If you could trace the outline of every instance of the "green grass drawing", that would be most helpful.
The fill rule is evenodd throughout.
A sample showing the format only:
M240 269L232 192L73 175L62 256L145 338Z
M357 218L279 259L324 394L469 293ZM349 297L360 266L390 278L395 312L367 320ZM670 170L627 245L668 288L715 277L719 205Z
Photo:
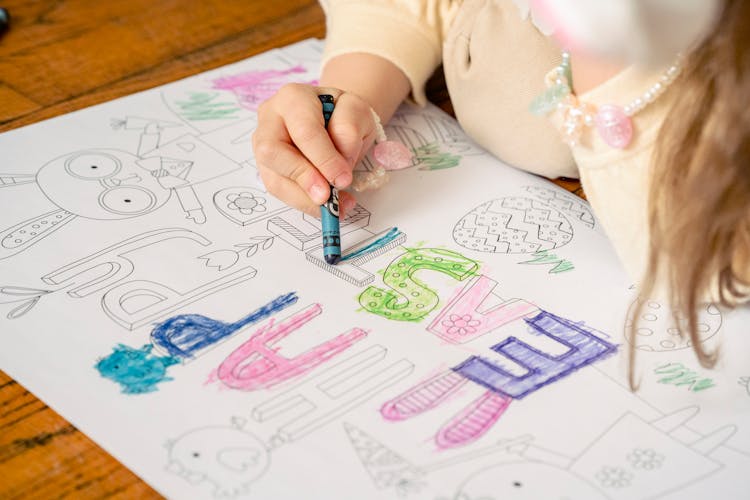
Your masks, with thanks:
M204 92L189 92L187 101L176 101L176 105L180 108L180 114L186 119L192 121L217 119L226 118L235 118L234 114L241 109L235 102L226 102L216 101L220 94L215 92L214 93Z

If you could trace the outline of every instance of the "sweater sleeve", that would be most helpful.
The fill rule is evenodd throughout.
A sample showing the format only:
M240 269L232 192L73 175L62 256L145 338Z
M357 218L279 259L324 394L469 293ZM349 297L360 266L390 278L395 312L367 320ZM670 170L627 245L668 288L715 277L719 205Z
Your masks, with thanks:
M458 8L458 2L449 0L319 0L326 14L327 33L321 68L333 57L349 53L368 53L385 58L398 67L407 77L410 83L414 100L422 106L427 102L424 89L426 82L441 62L443 35Z

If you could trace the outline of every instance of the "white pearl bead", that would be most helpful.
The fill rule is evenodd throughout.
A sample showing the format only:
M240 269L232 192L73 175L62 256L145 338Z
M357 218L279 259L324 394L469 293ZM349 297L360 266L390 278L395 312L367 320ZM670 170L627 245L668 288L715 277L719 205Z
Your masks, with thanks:
M563 136L563 140L572 147L578 146L581 134L585 127L591 127L596 125L597 116L589 110L594 108L585 103L578 103L573 94L567 76L570 70L570 53L562 52L562 63L551 71L545 77L545 82L549 87L551 82L559 86L564 86L569 95L563 100L556 103L556 108L563 112L563 121L559 125ZM636 114L658 98L677 77L681 70L680 65L682 56L678 54L676 62L665 70L656 81L639 96L623 107L621 113L628 117L627 122L630 123L630 117Z

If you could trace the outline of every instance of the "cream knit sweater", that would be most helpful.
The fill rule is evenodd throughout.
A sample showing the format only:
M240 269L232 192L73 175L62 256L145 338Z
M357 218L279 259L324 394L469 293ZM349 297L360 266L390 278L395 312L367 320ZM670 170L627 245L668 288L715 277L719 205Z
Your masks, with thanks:
M629 147L623 150L610 148L592 129L586 132L582 145L571 149L561 141L559 134L547 118L535 116L528 111L529 103L545 89L543 76L562 61L559 48L533 24L511 0L323 0L322 4L327 14L327 38L323 62L343 53L362 52L383 56L400 68L411 82L412 96L417 103L425 103L424 84L442 61L455 114L465 131L476 141L504 162L525 170L551 178L562 176L580 178L589 201L632 279L639 281L645 269L648 245L647 202L650 157L658 131L672 98L669 89L655 102L636 115L633 120L634 138ZM643 94L661 75L663 69L647 72L631 67L578 98L595 105L616 104L623 106Z

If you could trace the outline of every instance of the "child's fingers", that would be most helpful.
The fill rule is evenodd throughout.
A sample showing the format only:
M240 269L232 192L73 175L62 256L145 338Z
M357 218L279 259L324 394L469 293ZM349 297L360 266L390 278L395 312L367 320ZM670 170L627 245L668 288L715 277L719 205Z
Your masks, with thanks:
M261 178L267 188L269 184L274 185L274 190L278 193L277 197L284 200L285 203L316 218L320 218L321 212L321 206L310 199L302 188L296 183L267 169L261 172ZM339 191L339 216L342 220L357 204L355 197L351 193L344 191Z
M262 117L263 126L258 128L253 135L253 147L258 170L271 194L286 202L287 201L278 189L280 184L276 178L267 173L272 171L277 176L287 178L298 185L312 202L322 204L328 199L330 192L329 184L317 169L288 142L288 136L281 118L277 115Z
M328 129L329 134L336 148L344 157L352 168L358 160L362 152L365 139L375 132L375 123L369 106L366 101L351 93L343 93L337 100L336 107L329 124Z
M280 113L283 118L289 135L293 143L308 160L313 165L317 168L330 183L337 187L346 187L351 181L351 166L335 147L325 127L321 106L314 88L308 87L303 91L294 87L282 94L286 86L278 93L283 100L284 109Z
M259 173L262 180L267 189L276 197L285 203L316 218L320 218L320 204L314 202L298 184L290 179L278 174L272 170L259 168Z
M320 216L320 205L326 202L330 194L329 179L343 188L351 183L353 166L365 152L364 145L371 145L375 134L374 123L369 107L364 100L356 96L343 94L340 90L289 84L261 106L258 112L258 127L253 135L253 146L259 174L269 192L289 205L316 217ZM319 94L332 94L337 99L336 106L327 130L324 123ZM340 190L339 203L342 217L357 204L353 195ZM342 151L349 159L345 160Z
M274 159L273 166L270 170L281 177L288 179L298 185L306 194L311 201L319 205L324 203L328 200L330 193L330 186L326 180L294 147L282 142L278 142L273 147L274 151L273 155ZM283 197L278 195L274 192L275 186L267 186L272 193L283 200ZM264 165L259 162L259 167ZM265 149L261 148L261 152Z

